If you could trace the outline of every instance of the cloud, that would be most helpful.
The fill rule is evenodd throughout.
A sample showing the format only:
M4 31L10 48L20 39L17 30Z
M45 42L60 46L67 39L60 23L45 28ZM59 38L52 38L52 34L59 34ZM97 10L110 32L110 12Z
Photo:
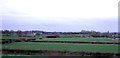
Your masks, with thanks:
M9 15L19 15L29 16L32 17L30 16L37 17L57 17L72 18L88 18L86 19L91 18L106 18L117 17L117 7L118 1L116 0L2 0L2 3L4 7L4 9L7 9L4 11L6 14L7 16L7 11ZM24 13L22 14L13 14L14 12L10 14L9 13L11 12L9 12L10 10L17 11L15 12Z
M60 18L43 18L45 19L41 18L25 17L23 17L19 16L21 17L4 16L2 21L2 25L3 29L19 30L33 30L37 29L37 30L52 31L61 31L66 32L64 31L70 32L75 31L88 30L92 30L104 32L109 30L109 31L113 32L111 31L118 31L118 22L117 18L108 18L104 20L102 20L103 18L100 20L101 19L97 20L98 19L91 20L85 19L87 20L83 19L79 19L73 18L74 19L70 18L72 19L68 18L62 18L64 19ZM56 19L56 20L55 22L54 19ZM57 21L57 19L58 19L60 20ZM48 20L51 19L50 21Z
M10 29L19 30L17 29L24 30L29 30L36 29L50 31L81 31L82 29L89 30L107 31L109 30L112 31L117 31L118 27L117 29L118 23L117 25L118 7L117 9L118 0L1 0L1 2L0 2L2 6L1 8L2 12L2 25L3 29Z

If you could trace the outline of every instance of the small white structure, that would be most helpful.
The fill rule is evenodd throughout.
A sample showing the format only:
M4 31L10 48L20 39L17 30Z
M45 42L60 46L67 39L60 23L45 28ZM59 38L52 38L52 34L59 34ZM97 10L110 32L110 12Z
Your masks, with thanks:
M33 33L34 36L36 33Z

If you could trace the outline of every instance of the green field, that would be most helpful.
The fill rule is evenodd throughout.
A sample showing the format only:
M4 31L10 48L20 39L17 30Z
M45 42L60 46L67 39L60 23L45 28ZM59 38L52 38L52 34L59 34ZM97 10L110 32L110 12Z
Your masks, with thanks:
M116 43L120 41L117 41L106 38L45 38L41 40L39 39L35 40L38 41L76 41L89 42L95 41L98 42L112 42Z
M22 38L29 39L37 39L34 37L23 37L11 36L2 36L2 39L18 39Z
M63 50L72 51L79 51L94 52L107 52L114 53L118 53L118 45L106 44L80 44L66 43L42 43L28 42L15 42L17 43L3 44L2 47L4 49L13 49L28 50L54 50L65 51Z
M95 52L110 53L119 53L118 49L118 45L116 44L85 44L81 43L83 44L79 43L81 44L75 43L48 43L44 42L46 43L42 42L43 43L39 42L14 42L12 43L8 43L2 44L2 48L5 49L11 49L26 50L51 50L60 51L64 51L79 52L83 51L88 52ZM3 37L0 39L18 39L22 38L27 39L37 39L34 41L71 41L86 42L104 42L117 43L119 42L120 44L120 41L113 40L106 38L83 38L79 36L91 36L88 34L61 34L57 35L53 34L49 35L43 34L41 35L40 35L33 37L20 37L17 35L4 36L0 36L1 37ZM58 36L61 38L46 38L46 36ZM33 35L26 35L29 36L35 36ZM41 38L43 39L38 39Z
M22 38L27 39L36 39L36 37L19 37L18 35L12 34L14 35L5 36L3 36L7 34L1 34L0 38L1 37L0 39L18 39ZM32 36L34 35L28 34L26 35L28 36Z
M91 36L88 34L47 34L49 35L45 34L41 34L40 36L39 34L39 37L52 36L56 36L56 35L60 37L69 37L67 38L71 37L75 37L86 36Z

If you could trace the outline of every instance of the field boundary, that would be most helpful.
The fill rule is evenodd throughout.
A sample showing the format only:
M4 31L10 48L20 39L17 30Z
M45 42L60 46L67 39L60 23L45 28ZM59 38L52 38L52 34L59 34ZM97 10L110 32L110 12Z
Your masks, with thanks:
M73 55L86 56L86 55L89 56L87 55L96 56L114 56L112 55L116 56L120 56L120 53L109 53L95 52L89 52L81 51L77 51L71 52L73 51L69 51L63 50L65 51L52 50L25 50L11 49L2 49L3 53L14 53L19 54L26 53L27 55L31 55L35 53L38 53L38 55L42 54L47 55Z
M115 43L103 42L86 42L74 41L26 41L29 42L43 42L56 43L83 43L96 44L120 44L120 43Z

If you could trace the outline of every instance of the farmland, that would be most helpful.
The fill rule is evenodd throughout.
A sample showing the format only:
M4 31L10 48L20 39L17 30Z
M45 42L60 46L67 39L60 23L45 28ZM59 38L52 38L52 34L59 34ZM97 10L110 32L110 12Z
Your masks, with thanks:
M29 39L34 39L34 37L23 37L11 36L2 36L2 39L18 39L22 38Z
M56 50L65 51L63 50L72 51L81 51L92 52L90 51L95 52L103 52L103 53L107 52L114 53L118 53L118 45L116 45L102 44L98 45L100 44L79 44L65 43L42 43L28 42L18 42L16 43L4 44L3 47L3 49L12 49L27 50Z
M84 33L86 34L73 34L69 33L65 34L67 33L58 34L54 33L56 34L52 33L54 32L41 34L40 33L32 34L33 33L27 34L25 33L27 32L18 31L20 32L15 32L12 34L8 33L10 34L5 33L0 35L3 44L2 45L3 55L16 55L16 53L20 55L44 55L42 56L51 55L66 55L64 56L71 55L85 55L83 56L90 55L118 55L120 54L118 50L119 50L119 46L120 42L118 35L114 34L109 35L108 33L107 36L105 32L105 34L100 33L103 35L99 35L93 34L95 35Z
M87 42L94 42L92 41L99 42L114 42L118 43L119 41L112 40L107 38L47 38L40 40L41 39L36 39L36 41L75 41L80 42L78 41Z
M58 36L62 38L70 38L74 37L87 36L91 36L88 34L59 34ZM40 35L40 37L51 36L56 36L56 34L47 34L49 35L45 34L41 34L43 35Z

